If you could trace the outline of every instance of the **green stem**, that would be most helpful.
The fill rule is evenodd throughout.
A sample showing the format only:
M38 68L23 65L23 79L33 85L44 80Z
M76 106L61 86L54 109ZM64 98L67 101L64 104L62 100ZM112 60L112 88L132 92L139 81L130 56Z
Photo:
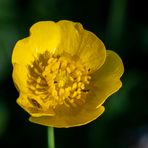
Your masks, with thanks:
M48 127L48 148L55 148L54 134L54 128L50 127Z

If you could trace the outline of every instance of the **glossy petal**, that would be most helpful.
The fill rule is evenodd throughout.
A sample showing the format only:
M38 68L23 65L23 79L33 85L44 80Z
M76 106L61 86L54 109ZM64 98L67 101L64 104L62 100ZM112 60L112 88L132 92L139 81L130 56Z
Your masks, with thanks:
M13 75L13 80L15 85L19 92L26 93L27 93L28 89L27 91L27 76L28 70L27 72L27 67L23 66L19 64L14 64L13 73L12 77Z
M81 37L81 41L78 54L80 58L86 67L90 69L90 72L93 72L99 69L103 64L105 60L106 56L106 52L105 47L102 41L95 35L91 32L85 30L85 31L82 32Z
M120 80L121 75L123 74L124 70L123 64L120 58L115 52L108 50L107 51L107 55L106 60L102 67L95 73L93 74L92 78L93 78L91 82L91 90L94 98L96 98L96 103L94 102L97 106L103 105L102 104L106 99L109 96L118 90L122 85L121 81Z
M58 112L59 113L52 117L47 116L37 117L31 117L28 119L32 122L43 125L54 127L60 127L58 128L67 127L71 127L83 125L88 123L92 121L93 120L94 120L102 114L104 110L104 107L102 106L98 107L100 108L95 109L83 108L80 110L74 110L70 111L69 109L65 110L65 109L61 111L60 109Z
M78 31L76 30L75 25L76 23L69 21L64 20L57 22L57 25L59 25L61 32L61 41L58 47L59 50L58 51L59 53L57 54L63 54L61 53L65 52L71 55L71 56L76 55L79 49L80 35Z
M17 64L23 65L27 65L31 60L32 62L33 57L32 55L34 54L30 47L29 46L29 38L25 38L23 39L18 41L15 46L13 50L12 57L12 63L14 64L18 63Z
M28 94L22 93L20 93L18 100L17 98L17 103L27 112L32 116L35 117L39 117L48 115L49 116L54 116L55 113L54 112L52 109L50 109L47 111L41 110L43 109L36 108L31 104L27 98L28 96Z
M31 33L29 37L22 40L19 40L16 44L13 51L12 58L12 63L17 63L23 65L27 65L34 60L34 56L35 57L39 54L43 53L48 50L50 53L54 53L56 51L57 47L60 42L61 37L60 30L59 26L55 23L50 21L47 21L43 22L39 22L35 24L31 27L30 32Z
M39 22L33 25L30 30L31 35L30 37L30 41L29 43L32 49L33 50L37 53L44 53L46 50L50 52L51 53L55 53L55 52L57 49L57 47L61 40L60 28L55 22L49 21L41 21L43 22Z
M60 24L62 37L61 43L59 47L59 49L64 51L68 53L73 56L74 55L75 55L79 56L81 60L88 69L90 69L90 71L95 71L101 67L104 62L106 54L105 46L104 45L102 41L95 35L93 33L83 29L83 26L79 23L74 23L70 21L62 21L58 22L58 24L59 26Z

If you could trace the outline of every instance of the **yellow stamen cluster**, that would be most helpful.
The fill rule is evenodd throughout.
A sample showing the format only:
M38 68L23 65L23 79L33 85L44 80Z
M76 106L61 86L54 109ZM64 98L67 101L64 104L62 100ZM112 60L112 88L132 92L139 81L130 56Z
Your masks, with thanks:
M39 108L40 107L41 108L48 109L49 107L56 108L57 105L64 105L68 107L72 106L76 106L85 102L86 94L89 92L88 85L91 78L88 74L89 74L89 69L88 69L78 60L76 61L66 57L59 57L40 55L39 59L33 62L32 66L28 66L30 74L28 77L28 87L31 92L32 96L27 99L31 102L31 104Z

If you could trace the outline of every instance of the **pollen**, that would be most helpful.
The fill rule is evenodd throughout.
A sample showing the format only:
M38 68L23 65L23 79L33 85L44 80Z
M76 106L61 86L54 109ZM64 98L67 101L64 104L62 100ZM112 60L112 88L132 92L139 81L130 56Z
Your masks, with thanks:
M62 105L69 108L70 107L76 107L81 104L85 102L86 95L89 93L89 87L88 85L91 78L89 71L91 71L86 67L85 67L81 61L77 59L75 61L73 58L69 58L62 56L57 56L48 54L50 53L45 52L44 54L38 55L40 56L28 66L29 75L28 76L28 89L30 93L32 98L34 98L33 100L29 100L29 101L34 107L39 108L46 110L50 108L54 109L57 107Z

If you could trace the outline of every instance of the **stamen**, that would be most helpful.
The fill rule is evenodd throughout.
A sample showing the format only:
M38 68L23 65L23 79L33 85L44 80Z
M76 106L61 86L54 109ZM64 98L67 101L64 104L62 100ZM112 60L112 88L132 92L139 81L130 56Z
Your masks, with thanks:
M63 105L67 107L76 107L86 102L85 101L86 96L89 92L88 85L91 78L88 74L90 70L91 69L87 68L76 58L76 60L67 58L67 57L54 56L50 55L47 51L43 54L39 55L38 59L37 59L29 66L28 67L29 72L28 79L27 84L28 82L28 89L33 97L35 99L32 99L28 98L29 102L35 107L40 108L44 108L44 110L49 110L47 109L52 108L54 109L59 105Z

